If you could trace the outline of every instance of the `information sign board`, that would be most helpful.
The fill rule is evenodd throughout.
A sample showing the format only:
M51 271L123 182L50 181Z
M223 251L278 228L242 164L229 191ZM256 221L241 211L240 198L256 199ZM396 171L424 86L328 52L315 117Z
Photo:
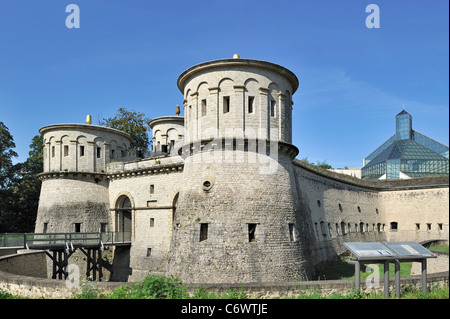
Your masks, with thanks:
M384 242L384 244L391 248L394 251L401 257L419 257L426 258L435 257L435 254L418 243L416 242L402 241L397 242Z
M398 256L395 252L384 244L380 242L352 242L343 244L359 259L377 259L394 258Z

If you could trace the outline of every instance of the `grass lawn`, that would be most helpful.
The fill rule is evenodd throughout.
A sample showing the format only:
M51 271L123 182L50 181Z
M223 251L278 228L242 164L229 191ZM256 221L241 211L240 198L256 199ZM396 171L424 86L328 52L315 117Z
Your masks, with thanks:
M430 247L429 246L429 250L439 252L444 252L449 253L449 245L434 245Z

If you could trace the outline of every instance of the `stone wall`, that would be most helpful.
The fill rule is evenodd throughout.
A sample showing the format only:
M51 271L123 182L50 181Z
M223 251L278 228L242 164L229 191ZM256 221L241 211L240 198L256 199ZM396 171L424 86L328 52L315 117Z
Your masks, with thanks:
M12 274L28 276L40 278L47 278L47 257L44 251L30 251L28 252L24 252L17 254L0 257L0 271Z
M449 189L447 185L393 188L386 189L363 186L321 174L296 163L294 171L304 214L310 216L309 222L312 231L310 235L313 240L313 252L311 260L315 265L330 260L335 259L337 255L349 253L343 245L344 242L361 241L415 241L419 242L432 239L441 239L448 240L449 210ZM397 222L396 229L392 229L391 222Z
M313 245L313 251L310 261L315 265L334 259L339 255L346 253L347 249L343 246L343 242L362 241L382 241L386 239L385 232L386 228L384 222L379 195L377 191L335 180L311 171L299 165L295 165L294 171L297 184L304 214L309 216L308 222Z
M90 282L81 283L79 288L67 284L65 280L51 279L42 278L12 274L5 272L0 269L0 290L8 292L14 295L21 296L27 298L63 299L72 298L75 294L80 293L83 286L88 286L106 292L110 291L119 286L125 283L101 282Z
M37 233L78 232L98 232L103 224L109 229L112 229L109 208L108 184L105 175L99 174L97 175L74 173L56 173L48 178L43 180L39 202L35 231Z
M175 218L175 223L169 255L169 274L177 274L185 282L274 282L279 281L286 282L295 278L299 280L308 278L310 271L304 250L307 246L307 239L303 235L301 218L295 210L295 193L292 170L291 160L280 153L277 161L272 162L276 167L272 172L265 174L260 171L261 165L250 161L251 152L221 150L213 152L223 159L205 164L202 153L193 154L186 162L183 170L184 182L181 187ZM237 163L234 156L243 158L242 162ZM225 161L228 156L234 159Z
M428 258L427 261L427 273L449 272L449 253L434 252L437 257L435 258ZM411 275L420 275L422 271L421 268L421 263L414 262L411 271Z
M386 191L380 192L380 199L382 206L384 222L387 226L387 239L393 241L403 240L420 242L431 239L439 239L448 240L449 236L449 189L446 185L446 187L426 188ZM391 223L396 223L396 227Z
M147 165L124 165L122 172L116 171L110 175L109 190L109 204L111 208L111 218L116 228L120 221L120 210L116 210L120 205L121 199L125 197L130 199L131 205L131 231L133 244L129 252L129 265L132 271L129 281L137 281L142 279L148 274L157 274L166 273L166 268L173 227L173 211L182 181L182 165L179 158L173 157L169 158L161 158L157 164L155 160L147 161ZM121 251L121 255L125 256L125 252Z

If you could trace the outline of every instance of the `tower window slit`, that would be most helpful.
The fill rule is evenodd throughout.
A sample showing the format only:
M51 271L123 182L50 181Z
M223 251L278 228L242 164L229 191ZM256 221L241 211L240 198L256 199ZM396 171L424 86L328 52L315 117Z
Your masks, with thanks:
M257 240L256 234L256 230L257 224L248 224L248 230L249 242L256 242Z
M276 102L273 100L271 100L270 109L270 116L273 117L275 116L275 108Z
M201 115L203 116L207 115L207 103L206 99L203 99L201 102Z
M201 223L200 226L200 242L203 241L207 240L208 236L208 224L206 223Z
M248 112L249 114L253 113L253 107L254 97L250 96L248 99Z
M224 96L223 99L223 113L228 113L230 110L230 97L228 96Z

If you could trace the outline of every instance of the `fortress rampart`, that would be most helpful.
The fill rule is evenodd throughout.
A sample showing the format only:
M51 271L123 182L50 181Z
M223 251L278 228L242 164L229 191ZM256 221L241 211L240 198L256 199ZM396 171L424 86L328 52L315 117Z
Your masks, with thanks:
M41 175L42 187L35 232L86 232L111 230L131 233L131 246L112 249L111 281L137 281L149 274L173 274L190 283L229 283L288 282L312 279L316 267L345 253L344 242L363 241L448 239L449 207L448 177L441 183L430 182L427 186L393 185L346 179L342 175L318 171L296 160L299 150L292 142L292 97L299 85L296 75L285 68L269 62L235 58L206 62L187 69L177 80L184 99L184 117L167 116L151 120L154 148L151 158L129 160L130 136L119 131L94 125L76 124L60 124L47 126L40 130L44 137L44 171Z
M407 181L402 181L403 186L387 186L381 183L376 187L365 184L355 179L351 182L347 181L344 176L340 179L338 174L328 175L315 171L298 161L294 161L296 180L298 184L305 214L310 215L311 235L314 240L312 259L315 265L334 259L339 255L346 253L343 242L362 241L398 241L407 240L420 242L431 239L440 239L448 241L449 205L449 196L448 177L445 184L438 183L434 185L408 186ZM422 226L417 229L417 224Z

